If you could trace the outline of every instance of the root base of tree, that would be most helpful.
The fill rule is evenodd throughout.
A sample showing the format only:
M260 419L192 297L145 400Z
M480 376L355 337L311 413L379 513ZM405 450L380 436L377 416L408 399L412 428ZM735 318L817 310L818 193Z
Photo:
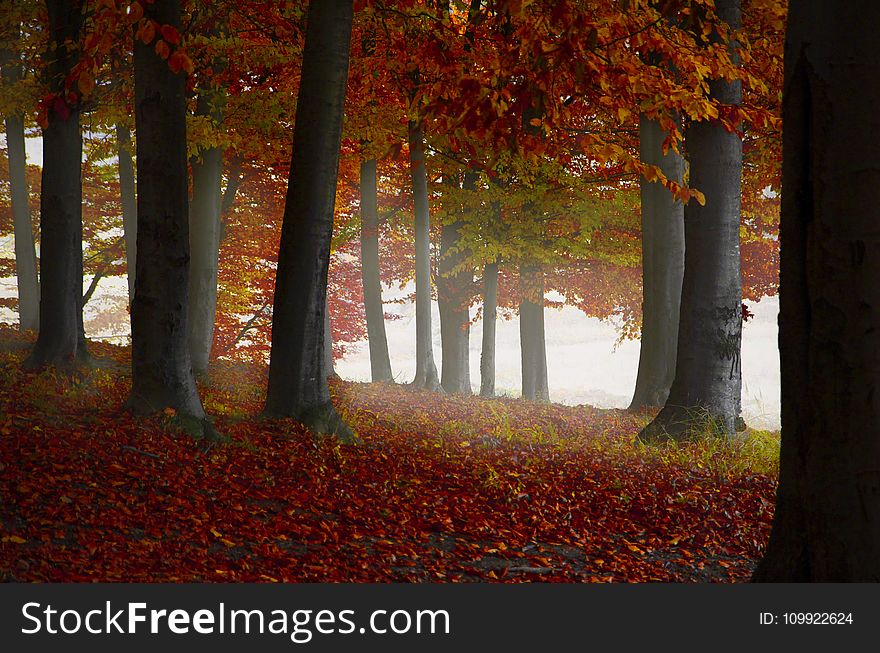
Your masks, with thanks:
M297 419L312 432L317 435L334 437L344 444L360 444L361 440L346 422L342 418L331 402L328 402L305 409Z
M657 444L670 441L682 442L689 441L695 441L708 436L712 436L731 439L737 433L745 430L745 423L741 416L734 418L735 429L731 431L725 424L726 420L722 417L710 414L705 408L667 407L663 408L653 420L638 433L637 440L644 444Z

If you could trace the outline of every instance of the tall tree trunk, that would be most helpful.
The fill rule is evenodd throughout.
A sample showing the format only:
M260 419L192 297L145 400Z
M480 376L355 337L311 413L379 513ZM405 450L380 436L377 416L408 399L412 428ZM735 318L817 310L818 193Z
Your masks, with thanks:
M462 250L460 233L463 223L460 219L442 226L439 263L439 276L437 281L439 314L441 325L441 343L442 351L441 384L445 392L469 395L472 393L470 378L470 348L469 344L470 326L469 306L472 294L473 272L469 269L456 271L467 259L467 252ZM466 171L463 189L470 192L476 191L476 174Z
M368 336L371 370L372 382L393 381L385 327L379 261L379 223L377 201L377 182L376 159L362 161L360 169L361 254L361 268Z
M210 148L200 153L200 159L191 162L193 181L193 197L190 207L190 241L191 257L189 283L189 343L192 359L193 371L197 374L207 373L214 330L217 295L217 283L220 234L220 213L222 170L222 149Z
M483 276L483 313L481 359L480 365L481 377L480 397L493 397L495 393L495 354L497 310L498 262L484 265Z
M47 117L48 125L43 131L44 156L41 197L41 284L39 337L33 351L25 363L27 367L53 366L68 370L88 357L81 339L83 279L82 233L82 187L81 183L82 143L78 102L72 107L65 102L65 81L78 60L77 47L68 47L65 43L77 43L82 19L82 1L48 0L49 40L46 56L48 91L58 99L50 104Z
M195 430L208 437L215 436L202 406L194 379L187 340L187 321L189 259L188 185L186 143L185 73L173 73L165 60L159 57L153 45L136 40L134 54L138 176L136 286L131 311L132 337L132 390L127 406L136 413L145 414L171 407L192 423ZM146 18L179 29L181 24L180 0L157 0L144 6Z
M220 236L220 218L222 167L222 152L220 148L213 147L201 151L198 157L191 161L193 181L190 209L190 241L191 259L189 281L189 343L192 359L193 369L196 374L207 373L213 336L216 308L218 263Z
M119 122L116 126L118 161L118 169L123 217L123 230L125 242L129 299L129 305L133 301L136 277L137 233L137 207L135 175L131 146L131 135L129 127Z
M522 295L519 307L519 319L522 373L522 397L530 400L549 401L549 397L544 320L544 280L542 267L538 264L520 265L521 289Z
M452 272L453 268L460 264L464 257L463 252L455 252L459 242L460 221L442 226L441 235L438 288L438 301L441 330L442 363L441 385L445 392L469 395L472 391L470 382L469 347L470 319L468 306L470 287L473 279L468 279L466 274Z
M192 178L192 201L190 205L190 245L191 257L189 281L189 329L188 336L193 368L196 374L207 374L213 338L217 298L217 287L220 235L221 228L223 151L221 147L208 147L200 150L191 160ZM225 94L222 88L203 88L199 93L195 115L209 118L216 128L222 122ZM222 70L222 63L215 60L213 68L216 75ZM216 30L210 35L215 36L220 32Z
M880 381L880 321L875 310L880 304L880 247L876 211L880 181L880 143L876 138L880 97L880 46L875 27L880 21L880 4L867 2L841 3L830 0L791 0L786 38L783 153L779 343L781 358L782 438L777 504L769 545L753 580L783 582L880 582L880 410L876 392Z
M549 401L549 397L544 320L544 273L541 264L529 263L520 265L520 293L519 318L521 361L522 393L523 399ZM540 126L531 124L534 119L542 120L544 102L543 93L532 87L532 102L525 108L522 118L522 127L525 132L534 136L541 136L543 132ZM525 206L523 219L528 219L530 214L540 210L530 203ZM545 239L544 246L549 246Z
M293 155L283 223L276 280L268 393L265 410L266 415L294 417L318 433L335 434L344 440L354 440L354 435L332 406L328 385L324 343L327 283L344 104L346 90L353 11L353 0L313 0L309 5L307 30L293 144Z
M415 212L416 288L416 372L412 385L436 391L441 389L438 374L433 355L431 301L430 216L428 198L427 175L424 150L424 137L420 124L410 120L409 131L410 164Z
M9 168L14 231L15 255L20 331L31 330L36 331L39 327L39 311L40 295L32 220L29 207L29 191L26 175L26 157L23 116L19 113L9 113L5 119L5 126ZM0 64L4 85L13 86L22 80L22 68L20 55L10 50L2 50L0 54ZM19 30L14 28L13 42L19 38Z
M685 132L690 169L690 184L705 194L706 206L691 200L684 209L685 235L685 267L682 290L675 379L663 409L638 437L645 441L696 437L710 430L732 438L740 420L741 388L742 384L740 360L742 320L742 306L739 241L742 161L742 140L736 133L728 133L719 120L692 123ZM715 80L710 83L711 95L725 105L738 105L741 100L741 83ZM716 10L719 17L736 30L741 25L740 0L717 0Z
M660 182L649 182L643 177L640 182L642 239L643 297L640 355L637 379L630 410L651 406L661 406L666 402L675 374L675 369L681 293L684 265L684 207ZM640 119L640 156L642 161L659 167L668 179L682 183L684 163L680 155L671 150L665 156L662 149L665 133L658 122L642 115Z

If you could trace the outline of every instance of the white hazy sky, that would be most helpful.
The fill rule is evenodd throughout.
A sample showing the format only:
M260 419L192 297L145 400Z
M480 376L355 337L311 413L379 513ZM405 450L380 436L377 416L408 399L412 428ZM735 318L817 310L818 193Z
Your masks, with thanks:
M634 388L639 356L639 341L627 341L617 344L618 335L612 324L588 317L575 307L545 310L545 324L550 394L553 401L571 405L586 404L610 408L625 408L629 403ZM743 387L743 412L746 420L752 427L778 429L780 421L779 361L777 341L778 298L771 297L749 306L756 316L744 325L742 352ZM413 304L388 304L385 311L400 315L401 319L385 321L392 367L396 380L406 382L411 381L415 370L415 314ZM518 322L516 318L509 321L498 319L496 338L496 393L516 396L520 394L520 359ZM337 371L343 378L366 381L370 378L369 348L365 342L350 346L345 358L337 363ZM478 321L471 329L470 348L470 369L472 386L478 391L482 322ZM442 361L438 307L434 302L432 319L435 361L440 369ZM386 291L386 299L398 294Z

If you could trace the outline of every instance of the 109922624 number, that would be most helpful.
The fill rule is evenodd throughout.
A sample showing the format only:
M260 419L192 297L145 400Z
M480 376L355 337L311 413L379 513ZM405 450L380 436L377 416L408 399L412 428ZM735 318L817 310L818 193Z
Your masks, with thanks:
M825 612L789 612L782 614L782 622L787 625L830 625L847 624L851 625L853 621L852 613L834 612L829 613Z

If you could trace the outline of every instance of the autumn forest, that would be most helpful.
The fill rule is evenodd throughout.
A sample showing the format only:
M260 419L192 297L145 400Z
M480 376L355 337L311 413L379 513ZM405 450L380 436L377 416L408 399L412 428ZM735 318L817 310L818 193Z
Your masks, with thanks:
M863 0L0 0L0 285L0 396L0 580L170 582L623 582L880 581L880 314L880 237L877 232L880 78L879 5ZM616 342L639 345L627 407L556 404L547 351L562 308L614 328ZM781 431L752 423L744 407L743 330L759 301L778 297ZM401 306L413 307L406 354L389 334ZM499 361L510 353L519 363L515 396L498 384ZM337 370L359 350L368 358L369 379L351 380ZM587 349L572 347L565 365L603 375ZM498 329L509 322L518 327L514 351L503 350Z

